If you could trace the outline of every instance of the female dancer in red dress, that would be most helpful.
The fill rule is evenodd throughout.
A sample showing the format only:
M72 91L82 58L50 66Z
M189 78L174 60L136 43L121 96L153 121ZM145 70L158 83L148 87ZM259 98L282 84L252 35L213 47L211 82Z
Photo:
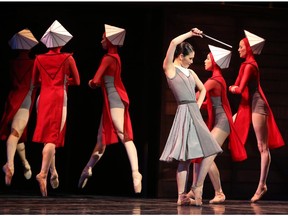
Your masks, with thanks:
M264 94L260 84L260 74L258 66L253 54L260 54L262 48L258 51L259 43L265 43L263 39L246 31L245 30L246 37L241 40L239 44L239 50L240 58L244 58L245 60L240 67L239 73L234 85L230 86L229 91L234 94L241 94L241 100L234 123L237 130L238 131L243 143L246 143L247 138L251 121L256 135L257 143L261 158L261 166L260 177L257 189L254 195L251 199L251 202L255 202L261 199L261 198L267 191L267 187L266 182L269 170L271 159L271 157L269 149L278 148L284 145L284 141L277 126L271 109ZM256 37L260 42L252 45L251 46L253 36L253 43Z
M42 153L42 164L40 173L36 177L39 184L42 196L47 196L46 182L49 169L51 174L50 182L53 188L57 188L59 183L58 178L58 174L54 168L56 148L64 147L64 141L66 129L67 103L67 91L69 85L80 85L80 80L78 70L74 59L71 53L61 53L61 49L67 42L63 43L49 44L49 40L44 40L45 33L41 40L49 49L47 53L36 56L33 73L33 82L36 87L40 85L41 89L39 97L37 111L38 109L36 126L33 137L33 142L44 143L44 147ZM69 34L61 25L57 20L52 25L50 31L56 31L60 28L62 35L64 29ZM57 26L58 28L53 29L52 26Z
M12 87L8 96L0 126L0 132L1 140L6 140L7 154L7 161L3 168L5 175L5 184L10 186L14 172L14 159L16 148L24 168L24 175L26 179L30 179L32 175L31 168L26 158L25 145L24 143L27 141L27 125L32 108L35 100L36 92L32 85L32 73L34 61L29 55L30 53L30 49L34 47L38 42L31 33L29 29L24 29L13 36L9 42L11 46L11 48L17 50L17 57L10 62L10 73L12 81ZM30 37L31 43L24 46L17 43L25 35Z
M84 188L88 180L92 175L92 169L101 158L106 148L106 145L117 143L119 142L118 137L124 145L130 162L135 193L140 193L142 188L142 176L139 172L137 150L133 141L133 134L129 111L129 99L126 91L121 79L121 62L117 47L123 45L125 34L125 30L123 29L105 24L105 33L103 34L101 43L103 48L108 51L103 57L101 63L95 74L94 78L89 81L88 85L93 89L101 87L104 99L104 102L101 121L98 131L97 142L89 160L82 172L79 181L78 188Z
M201 109L206 109L208 114L207 122L206 122L209 129L221 148L227 138L229 137L229 148L231 152L232 159L235 161L244 161L247 157L244 146L239 137L235 129L232 118L232 114L229 102L227 96L227 87L221 69L228 68L231 56L231 52L227 50L209 45L210 51L205 61L205 71L212 71L212 75L204 84L206 91L206 100L202 103ZM215 197L208 202L214 204L217 203L223 203L226 197L222 189L219 171L215 162L213 162L208 173L215 191ZM194 170L195 170L199 169L199 163L194 163ZM191 189L188 195L190 197L195 197ZM194 171L193 184L194 185L197 178Z

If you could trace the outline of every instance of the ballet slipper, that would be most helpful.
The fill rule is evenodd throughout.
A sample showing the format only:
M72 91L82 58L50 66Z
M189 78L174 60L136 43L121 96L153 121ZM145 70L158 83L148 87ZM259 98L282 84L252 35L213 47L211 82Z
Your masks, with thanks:
M195 206L202 206L202 194L203 186L193 186L192 189L193 194L194 192L195 198Z
M180 206L196 205L196 201L193 199L187 196L187 194L182 193L184 194L179 194L177 202L177 205Z
M267 191L268 190L266 185L265 185L261 188L261 192L259 193L256 192L252 198L251 197L251 201L252 203L256 202L262 198L262 197Z
M224 202L226 198L224 193L222 191L220 192L215 192L215 197L211 200L208 202L211 204L217 204L222 203Z
M55 189L59 187L59 183L58 174L57 173L53 173L50 178L50 184L53 189Z
M10 186L11 184L13 174L10 168L9 169L7 162L3 167L2 169L5 174L5 182L7 186Z
M82 172L78 183L78 188L83 188L85 187L88 180L92 175L92 167L85 167Z
M47 185L46 181L46 177L45 174L40 173L36 176L36 180L38 181L41 193L43 197L46 197L47 195L47 189L46 185Z
M32 173L31 168L29 164L30 163L28 163L24 165L24 177L28 180L32 177Z
M187 194L188 197L191 198L195 198L194 192L193 192L191 188L190 190Z
M142 187L142 175L137 171L136 171L132 173L133 181L134 189L135 193L141 193Z

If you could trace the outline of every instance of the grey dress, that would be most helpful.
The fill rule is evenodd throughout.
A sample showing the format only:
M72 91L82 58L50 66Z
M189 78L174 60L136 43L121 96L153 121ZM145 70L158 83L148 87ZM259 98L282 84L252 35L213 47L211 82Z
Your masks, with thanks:
M222 152L221 148L215 139L211 134L206 124L203 119L196 101L195 86L195 81L191 73L187 76L182 73L179 68L176 67L176 75L172 78L167 78L168 84L178 104L173 123L165 146L159 161L167 161L167 162L175 160L182 161L210 156Z

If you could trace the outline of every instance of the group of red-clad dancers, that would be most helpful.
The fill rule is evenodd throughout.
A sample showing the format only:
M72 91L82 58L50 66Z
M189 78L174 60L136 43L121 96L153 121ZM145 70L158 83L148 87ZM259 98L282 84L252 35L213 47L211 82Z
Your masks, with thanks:
M14 157L17 149L24 167L24 175L26 179L30 179L32 175L31 167L26 157L24 141L27 142L27 124L34 104L36 104L37 115L36 126L33 135L32 142L43 143L42 160L41 170L36 176L42 196L47 196L47 178L50 171L50 183L53 189L59 187L59 181L55 163L55 157L56 149L64 146L66 129L67 105L67 92L70 85L80 86L80 79L76 63L71 53L61 52L61 48L73 37L56 19L42 37L41 41L49 49L48 53L36 55L35 59L29 58L29 52L38 42L29 29L25 29L15 34L9 42L11 48L20 52L17 58L11 62L11 69L12 87L7 100L0 128L1 140L6 140L7 161L3 168L6 185L10 185L14 172ZM135 193L140 193L142 189L142 176L139 171L137 151L133 139L133 134L129 111L129 99L121 79L121 62L118 52L118 46L123 46L126 30L121 28L105 24L105 30L101 42L102 46L107 52L103 57L100 65L94 77L88 84L91 88L101 87L104 96L103 111L97 137L97 142L90 158L80 177L79 187L83 188L88 180L92 175L92 169L104 153L106 145L119 142L118 137L125 147L131 166L134 189ZM38 87L40 90L37 98L37 91Z
M269 149L278 148L284 146L284 141L276 124L273 115L260 84L260 72L253 54L260 54L264 44L264 39L245 30L246 37L240 41L238 50L240 57L246 59L241 65L239 73L234 85L227 88L226 83L222 75L221 69L228 67L231 59L231 51L222 48L209 45L210 52L205 61L205 70L212 72L212 76L203 84L194 71L189 68L195 56L194 47L184 40L194 36L202 37L206 35L201 30L194 28L190 31L176 37L171 41L163 63L164 72L169 86L176 99L178 105L172 126L165 146L159 160L168 162L174 160L179 161L176 176L178 192L177 205L187 205L202 206L202 197L204 181L208 173L215 191L215 196L208 203L223 203L226 198L221 186L220 173L214 161L216 155L222 152L221 147L226 139L229 138L229 147L233 161L242 161L247 159L245 147L251 121L256 135L258 148L261 156L261 168L259 181L257 189L250 202L258 202L267 191L266 181L271 160ZM231 93L241 95L241 101L237 113L233 116L227 96L228 88ZM187 191L187 183L191 164L193 164L193 179L191 190ZM200 108L207 109L208 116L205 123L200 112Z
M258 148L261 156L261 169L259 183L251 202L257 202L267 191L266 181L271 160L269 149L278 148L285 144L276 124L271 110L260 85L260 76L258 66L254 58L254 54L260 54L263 45L260 49L249 41L249 37L259 38L249 32L245 31L246 37L240 41L238 50L241 58L245 59L240 68L239 74L234 85L229 87L229 91L234 94L241 94L242 98L237 113L233 116L227 96L227 86L220 70L229 67L231 51L222 48L209 45L210 52L205 61L205 70L212 72L212 76L203 84L195 72L189 68L193 61L195 54L194 48L185 40L193 36L203 37L203 32L196 28L173 39L170 44L163 63L163 67L168 84L176 99L178 106L174 121L160 160L169 162L175 160L179 161L176 176L177 180L178 196L177 205L192 205L201 206L204 181L208 173L214 187L215 197L208 203L223 203L226 198L221 186L219 171L214 161L216 155L222 152L221 147L228 137L229 147L233 161L242 161L247 158L245 146L251 121L256 135ZM26 179L30 179L32 175L31 167L26 157L24 144L27 140L27 124L34 104L36 104L37 120L32 142L44 143L42 154L42 164L40 172L36 176L42 196L47 196L47 178L50 171L50 183L53 189L59 187L59 181L55 163L56 148L63 147L65 142L67 107L67 92L70 85L80 85L80 79L77 67L72 53L62 53L61 49L73 36L56 20L45 33L40 41L49 49L48 53L36 55L35 59L29 58L29 50L39 43L27 28L14 35L10 41L11 48L19 51L18 57L11 61L12 89L8 96L0 127L1 140L6 140L7 154L7 162L3 167L6 185L10 185L14 172L14 155L18 152L24 168L24 175ZM103 57L94 77L87 83L91 89L101 87L104 100L102 114L97 136L97 141L94 149L80 176L78 187L83 188L92 174L92 169L104 154L107 145L122 142L126 150L130 163L135 193L140 193L142 189L142 176L139 172L137 150L133 141L133 134L129 111L129 99L121 78L121 62L118 52L118 47L123 45L126 31L121 28L105 24L101 44L107 52ZM186 192L189 170L193 162L193 181L190 192ZM24 47L16 43L18 39L26 35L32 42ZM208 118L205 123L200 112L200 108L207 108ZM37 88L41 91L37 98Z

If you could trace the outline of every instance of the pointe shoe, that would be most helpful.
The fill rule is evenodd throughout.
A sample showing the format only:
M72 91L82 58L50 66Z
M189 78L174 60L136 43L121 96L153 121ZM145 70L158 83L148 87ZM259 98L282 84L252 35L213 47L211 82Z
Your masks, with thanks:
M40 173L36 176L36 180L38 181L41 193L43 197L46 197L47 195L46 178L44 175L45 174Z
M187 194L188 197L191 198L195 198L195 195L193 191L192 192L192 188Z
M202 194L203 186L197 186L199 187L194 186L193 185L192 190L195 196L195 206L202 206Z
M256 202L262 198L262 197L267 191L268 190L266 185L265 184L262 188L260 193L258 194L259 193L255 193L253 197L252 196L251 201L252 203Z
M141 193L142 187L142 175L138 172L133 172L132 176L133 178L134 192L137 193Z
M8 186L12 185L11 184L13 174L9 167L8 166L7 162L2 168L2 169L5 174L5 184Z
M82 172L78 183L78 188L82 188L83 189L85 187L88 180L92 175L92 167L88 167L88 168L85 167Z
M32 177L32 173L31 168L29 164L25 164L24 167L24 177L28 180Z
M217 204L222 203L224 202L226 198L224 193L222 191L220 192L215 192L215 197L211 200L208 202L211 204Z
M59 187L59 182L58 175L59 174L55 173L51 175L50 180L50 184L53 189L55 189Z
M196 201L193 199L187 196L187 194L181 194L178 196L177 205L180 206L195 205L196 205Z

